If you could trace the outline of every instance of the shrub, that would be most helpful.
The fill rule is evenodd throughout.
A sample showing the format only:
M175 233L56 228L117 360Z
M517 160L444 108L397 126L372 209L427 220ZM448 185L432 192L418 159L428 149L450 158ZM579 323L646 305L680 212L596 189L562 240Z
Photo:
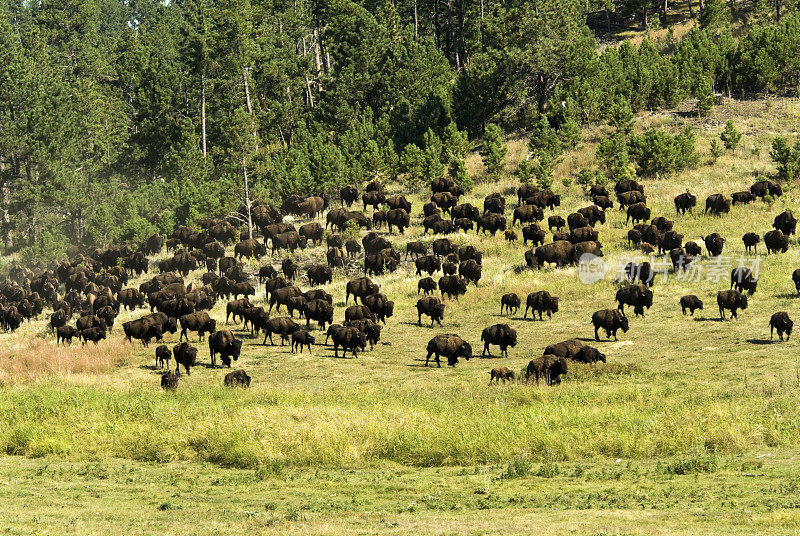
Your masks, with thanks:
M724 153L723 148L718 144L716 139L712 139L710 146L710 152L713 162L716 162L719 157Z
M730 150L734 150L738 144L742 136L741 132L737 130L732 120L728 120L723 131L720 135L720 137L726 149Z
M628 139L625 135L618 133L600 140L596 153L596 157L604 168L612 180L620 180L632 177L630 168L631 162Z
M775 163L778 169L778 178L785 181L794 180L800 173L800 140L796 141L793 147L789 145L788 140L784 137L776 137L773 141L770 156Z
M508 479L518 478L528 476L530 473L532 466L531 462L523 458L516 458L509 462L506 471L501 476L501 478Z
M698 159L695 149L695 137L691 127L686 127L682 133L673 136L660 129L652 129L639 136L633 137L630 141L630 151L642 175L650 176L662 173L668 173L680 171L696 164Z

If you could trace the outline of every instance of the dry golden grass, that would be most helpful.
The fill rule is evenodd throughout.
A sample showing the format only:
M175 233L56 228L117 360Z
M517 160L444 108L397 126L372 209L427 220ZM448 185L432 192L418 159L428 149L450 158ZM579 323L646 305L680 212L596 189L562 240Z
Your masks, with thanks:
M130 345L121 345L110 352L108 346L89 344L82 346L73 342L73 346L55 346L53 342L31 336L26 336L20 338L7 340L7 345L0 350L0 386L16 384L49 377L65 377L71 375L95 375L104 374L127 363L133 350Z

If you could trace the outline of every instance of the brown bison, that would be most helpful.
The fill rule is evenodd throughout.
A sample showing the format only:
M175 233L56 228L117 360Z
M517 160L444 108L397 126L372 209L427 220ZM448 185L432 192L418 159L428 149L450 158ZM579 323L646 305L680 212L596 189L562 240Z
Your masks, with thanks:
M598 333L600 327L604 329L608 339L613 335L616 342L617 338L617 333L620 328L625 334L629 328L628 319L617 309L605 309L594 312L592 316L592 323L594 326L595 340L600 341Z
M564 358L551 355L546 355L530 361L526 369L526 381L533 377L538 385L540 379L544 380L546 384L551 386L560 383L562 375L568 372L567 362Z
M432 338L426 346L427 354L425 366L427 367L432 355L434 356L438 367L441 367L440 358L442 356L446 357L449 366L454 367L458 362L459 357L469 360L472 356L472 349L471 345L456 334L440 334Z
M777 330L780 341L783 341L783 335L786 334L786 340L788 341L792 332L793 322L790 318L787 312L781 311L782 312L777 312L772 315L769 323L770 327L770 340L772 340L774 331Z
M482 331L481 340L484 344L482 356L488 354L491 358L490 345L496 345L500 347L501 351L501 358L505 353L505 357L508 357L508 346L515 347L517 343L517 332L507 324L496 324L486 328Z
M249 388L251 381L251 377L242 369L237 369L237 370L227 373L224 378L224 385L227 387L236 387Z
M692 317L696 309L703 310L703 302L695 295L686 295L680 298L680 304L682 311L683 315L686 315L687 308L689 310Z
M505 294L501 297L501 307L500 314L503 316L504 312L510 315L512 314L516 314L521 304L521 300L517 294L512 292Z
M731 311L732 318L737 318L737 310L739 309L743 310L748 308L748 303L747 296L741 293L737 290L722 290L717 295L717 301L721 319L725 320L724 311L727 309Z
M505 367L496 367L489 371L490 376L490 380L489 385L492 385L493 381L499 384L501 380L505 383L507 381L511 381L515 379L515 373L509 369Z
M231 367L231 360L237 361L241 353L242 341L236 338L230 330L222 330L212 333L208 338L208 342L212 367L216 367L216 357L218 353L224 366Z
M529 292L526 301L526 309L524 313L523 319L527 319L527 314L529 309L531 310L533 319L536 320L536 313L538 312L540 320L543 320L542 314L546 312L549 318L559 310L559 298L551 296L548 291Z
M437 297L433 296L426 296L418 299L416 306L418 313L418 325L421 325L421 316L424 315L431 317L431 326L436 322L441 326L446 305Z

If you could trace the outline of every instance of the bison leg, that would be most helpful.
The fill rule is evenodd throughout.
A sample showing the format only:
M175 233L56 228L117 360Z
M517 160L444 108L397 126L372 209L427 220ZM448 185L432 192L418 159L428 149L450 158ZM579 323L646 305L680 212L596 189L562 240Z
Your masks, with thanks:
M724 308L721 306L719 308L721 320L725 320L724 312Z
M595 340L598 341L600 340L599 337L598 333L599 325L595 324L594 327L595 336Z

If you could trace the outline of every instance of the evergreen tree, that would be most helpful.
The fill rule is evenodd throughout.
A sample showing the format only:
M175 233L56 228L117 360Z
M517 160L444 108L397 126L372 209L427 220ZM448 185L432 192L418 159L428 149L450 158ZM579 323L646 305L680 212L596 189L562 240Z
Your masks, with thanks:
M480 152L483 162L488 174L494 178L499 178L504 166L504 159L507 152L507 148L504 141L504 135L502 129L496 124L491 123L486 127L483 139L483 146Z

